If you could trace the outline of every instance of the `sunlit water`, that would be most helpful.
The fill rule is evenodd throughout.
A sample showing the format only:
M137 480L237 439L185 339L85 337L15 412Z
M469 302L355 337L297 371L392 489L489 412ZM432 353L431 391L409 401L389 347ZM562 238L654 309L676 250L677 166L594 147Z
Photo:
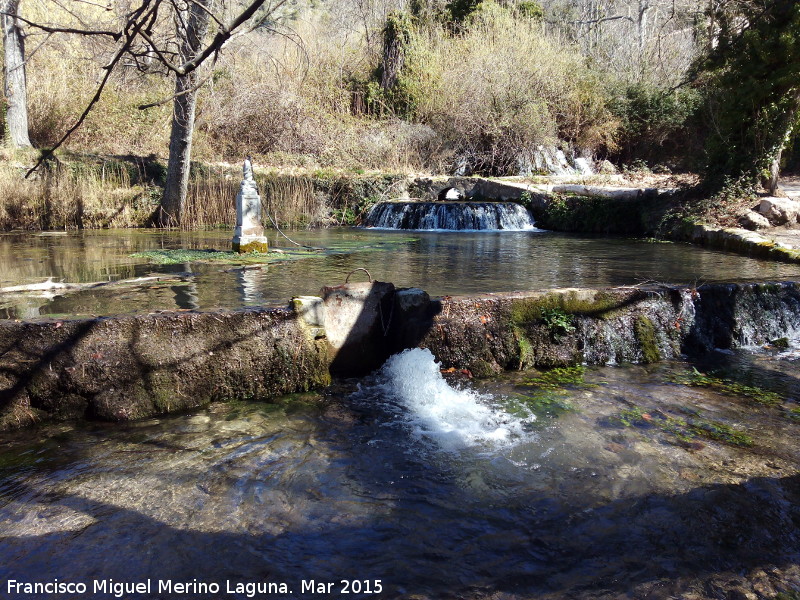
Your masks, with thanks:
M763 261L686 245L611 238L574 236L549 232L439 233L380 232L344 228L289 233L299 242L318 247L338 247L341 253L257 268L215 264L154 265L130 256L135 251L150 249L229 249L231 232L91 231L54 236L31 234L0 234L0 287L39 283L50 277L70 283L115 281L154 274L173 275L176 281L165 284L146 283L132 288L103 288L59 295L0 295L0 317L21 318L58 314L113 314L159 310L233 308L262 305L285 305L293 295L318 294L322 285L339 285L356 268L367 268L375 280L390 281L400 287L420 287L435 296L581 286L598 287L651 282L697 284L704 282L800 278L800 266ZM272 247L292 246L272 231L270 241Z
M257 582L285 583L287 591L270 597L314 597L301 582L334 582L358 580L381 594L338 594L334 597L429 598L677 598L701 589L696 598L727 597L729 582L764 569L774 579L799 585L790 567L799 563L800 498L796 358L762 353L719 354L699 369L725 369L752 384L765 381L782 395L781 405L766 407L744 398L679 383L692 369L688 363L591 369L565 385L543 385L536 372L520 372L478 384L455 373L443 379L429 354L418 349L393 358L381 371L359 381L345 382L324 392L283 398L274 403L219 404L189 414L126 424L55 425L3 435L0 451L0 580L94 582L180 580L220 584L218 594L126 594L124 598L246 598L236 585ZM626 426L619 417L636 408L650 419L702 419L733 428L752 437L753 447L737 447L701 437L687 441L644 421ZM539 398L529 409L519 410L519 398Z

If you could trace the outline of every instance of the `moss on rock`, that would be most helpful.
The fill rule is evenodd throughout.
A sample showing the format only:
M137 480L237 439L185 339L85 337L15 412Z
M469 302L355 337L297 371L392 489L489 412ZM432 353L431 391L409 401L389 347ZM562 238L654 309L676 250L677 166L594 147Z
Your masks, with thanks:
M644 363L653 363L661 360L661 354L658 346L655 327L652 321L646 315L638 314L634 321L634 333L641 349Z

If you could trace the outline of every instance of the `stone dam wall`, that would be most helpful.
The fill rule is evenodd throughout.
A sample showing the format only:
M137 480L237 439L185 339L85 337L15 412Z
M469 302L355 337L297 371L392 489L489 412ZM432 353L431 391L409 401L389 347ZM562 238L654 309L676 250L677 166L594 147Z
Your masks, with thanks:
M195 408L214 401L264 399L327 385L333 376L361 375L378 367L389 355L410 347L428 347L445 368L467 369L478 378L508 369L545 368L575 364L644 363L722 348L764 344L800 333L800 286L795 282L705 285L698 288L678 287L575 289L435 299L418 289L397 289L390 283L375 282L324 289L321 297L295 298L292 308L199 313L189 312L67 320L0 321L0 430L24 426L43 420L85 418L122 421Z

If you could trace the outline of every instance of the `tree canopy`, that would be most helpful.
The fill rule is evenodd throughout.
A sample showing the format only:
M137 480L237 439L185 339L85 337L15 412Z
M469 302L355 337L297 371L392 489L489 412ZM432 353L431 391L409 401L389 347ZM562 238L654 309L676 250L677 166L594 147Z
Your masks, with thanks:
M712 49L695 64L693 71L698 83L708 88L707 112L709 128L706 149L705 179L710 188L719 188L732 179L750 182L773 179L782 152L790 138L797 120L800 106L800 4L793 0L749 0L724 3L717 8L713 17L718 26Z

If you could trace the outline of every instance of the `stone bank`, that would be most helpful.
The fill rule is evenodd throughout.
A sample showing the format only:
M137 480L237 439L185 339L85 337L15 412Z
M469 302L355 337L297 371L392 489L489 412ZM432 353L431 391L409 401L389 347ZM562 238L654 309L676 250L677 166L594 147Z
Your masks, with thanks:
M445 368L467 369L475 376L488 376L506 369L545 368L576 364L644 363L722 348L761 345L800 333L800 286L793 282L706 285L699 287L645 287L602 289L566 289L461 297L430 298L422 289L397 289L389 283L373 282L327 289L322 297L297 298L291 308L206 312L182 312L70 320L0 321L0 429L10 429L43 420L85 418L122 421L195 408L214 401L264 399L327 385L332 376L361 375L379 366L390 354L414 347L429 348Z

